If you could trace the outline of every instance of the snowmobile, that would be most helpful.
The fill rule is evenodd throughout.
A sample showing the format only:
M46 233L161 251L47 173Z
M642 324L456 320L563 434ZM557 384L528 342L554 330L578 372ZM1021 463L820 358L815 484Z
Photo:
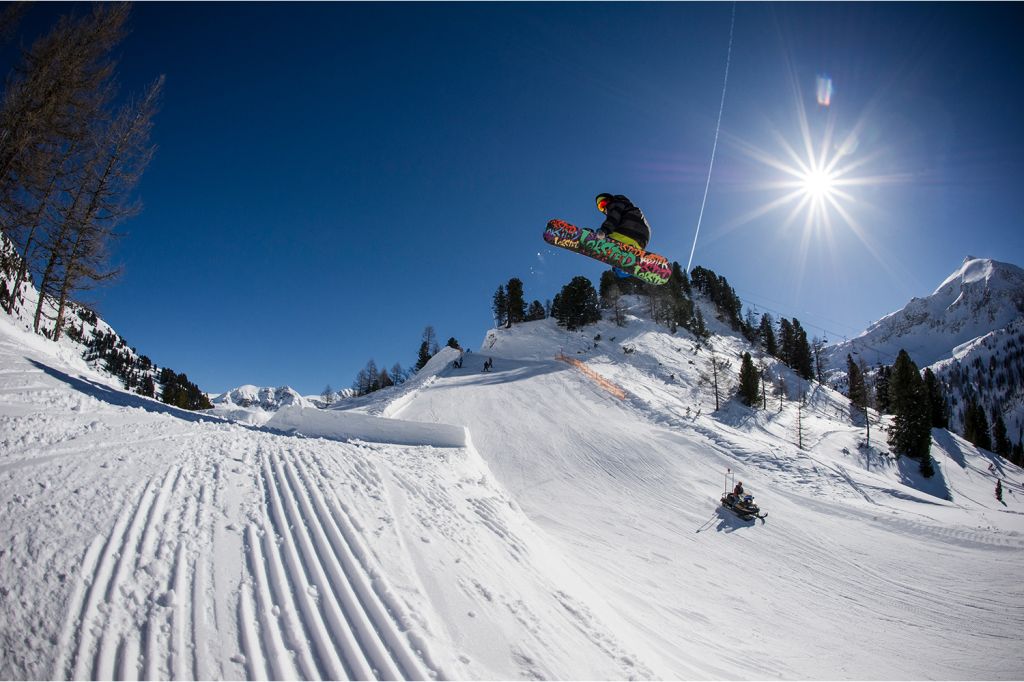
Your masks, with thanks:
M730 492L722 495L721 501L722 505L730 509L743 520L752 520L755 518L763 519L767 516L767 512L761 514L758 506L753 501L753 496L748 494L739 497Z
M761 513L758 506L753 501L753 496L749 494L744 494L741 485L738 491L729 493L730 479L735 479L735 475L731 468L727 468L725 476L725 490L721 498L721 504L732 511L743 520L763 519L767 517L767 512ZM736 492L740 493L738 496Z

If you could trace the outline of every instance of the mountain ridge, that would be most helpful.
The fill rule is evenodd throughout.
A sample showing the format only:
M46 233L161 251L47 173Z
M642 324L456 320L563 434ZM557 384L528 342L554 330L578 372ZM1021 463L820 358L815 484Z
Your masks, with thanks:
M900 348L907 350L920 367L928 366L952 356L954 349L996 329L1004 328L1024 313L1024 270L1013 264L968 256L929 296L913 298L901 309L885 315L856 337L827 347L828 365L831 369L845 368L845 358L848 353L872 366L881 363L891 364Z

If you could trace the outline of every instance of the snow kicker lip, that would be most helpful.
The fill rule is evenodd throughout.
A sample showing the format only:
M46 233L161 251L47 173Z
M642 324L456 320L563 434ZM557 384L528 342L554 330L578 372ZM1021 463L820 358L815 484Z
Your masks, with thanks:
M341 441L358 440L399 445L465 448L467 440L465 427L445 424L406 421L335 410L325 410L288 406L280 410L265 424L265 428L312 437L321 437Z

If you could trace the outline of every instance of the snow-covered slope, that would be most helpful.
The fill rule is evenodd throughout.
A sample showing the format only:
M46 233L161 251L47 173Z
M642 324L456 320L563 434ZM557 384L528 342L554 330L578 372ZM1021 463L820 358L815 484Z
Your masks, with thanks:
M337 429L324 428L330 411L308 408L308 421L320 424L323 437L286 436L178 410L126 392L76 358L59 358L53 343L21 331L0 318L0 563L0 677L9 678L497 679L539 666L563 676L645 676L641 663L619 658L615 632L589 615L595 598L495 479L461 428L335 413ZM546 642L541 660L531 660L537 642ZM359 441L334 440L351 437L351 424L359 424ZM394 433L404 434L406 443L394 445Z
M881 319L856 338L836 344L828 349L829 368L844 369L847 353L869 365L892 364L900 349L905 349L921 368L952 357L956 349L995 330L1004 328L1024 317L1024 270L1014 265L993 260L967 257L960 268L951 274L930 296L912 299L904 308Z
M0 322L0 519L0 676L55 677L625 679L629 678L1020 679L1024 670L1013 644L1024 623L1024 592L1018 577L1024 549L1024 492L1021 470L942 431L933 435L938 477L922 482L912 466L895 460L848 423L842 395L802 384L783 368L767 363L792 397L807 393L806 405L768 392L769 410L750 411L731 400L744 341L720 334L705 345L642 320L638 312L623 329L604 323L570 334L547 320L495 331L455 370L447 349L407 384L351 402L354 412L288 406L267 429L216 421L122 392L80 363L54 355L51 343ZM769 516L765 522L742 522L717 505L727 467L738 475ZM719 373L723 407L715 412L711 357L733 364ZM1005 506L992 493L996 475L1005 481Z
M462 370L448 369L392 414L399 418L467 424L477 450L523 509L552 539L603 602L594 612L613 624L620 641L658 678L737 677L889 678L1019 676L1024 668L1004 657L999 639L1024 623L1024 593L1013 578L1024 548L1021 471L945 432L937 432L933 452L940 475L925 482L918 477L916 463L893 460L882 447L863 445L863 432L846 424L847 401L827 388L812 389L806 407L783 401L780 410L753 413L731 402L714 415L709 348L634 318L625 330L605 323L569 334L549 320L491 332L477 355L467 357ZM726 468L736 471L770 516L765 524L742 523L716 505ZM716 355L733 360L726 381L734 386L741 340L722 336L712 339ZM1005 508L992 495L996 475L1010 478ZM480 372L487 357L494 359L493 372ZM559 676L556 670L540 669L542 677ZM800 391L795 377L787 376L791 390Z

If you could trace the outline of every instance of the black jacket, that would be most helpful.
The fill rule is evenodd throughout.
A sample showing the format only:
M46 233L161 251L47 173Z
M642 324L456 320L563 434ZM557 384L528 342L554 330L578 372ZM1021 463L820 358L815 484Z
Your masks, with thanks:
M615 232L635 239L644 249L651 238L651 229L641 210L637 207L626 197L622 195L615 195L610 199L605 212L607 217L600 229L607 234Z

